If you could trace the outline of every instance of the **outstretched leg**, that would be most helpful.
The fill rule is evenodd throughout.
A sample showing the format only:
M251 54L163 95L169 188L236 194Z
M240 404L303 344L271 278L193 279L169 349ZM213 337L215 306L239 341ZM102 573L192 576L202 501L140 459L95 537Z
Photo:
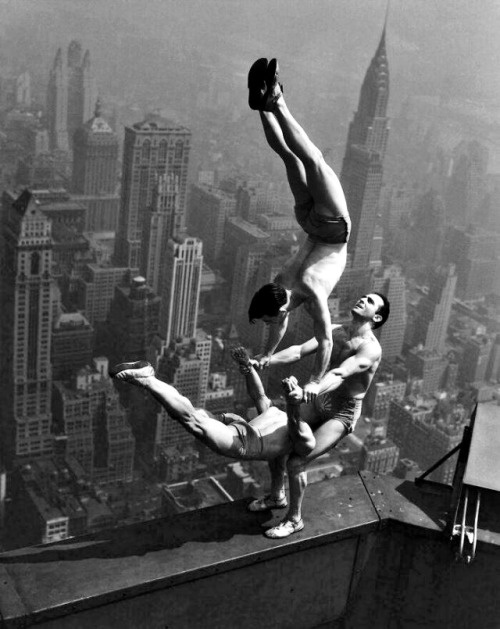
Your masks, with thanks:
M172 386L156 378L155 372L152 365L144 361L140 361L133 363L122 363L110 369L110 376L122 381L145 388L153 395L172 418L177 421L190 433L210 448L218 453L226 456L238 458L240 446L236 430L211 417L202 409L196 409L187 398L183 396Z

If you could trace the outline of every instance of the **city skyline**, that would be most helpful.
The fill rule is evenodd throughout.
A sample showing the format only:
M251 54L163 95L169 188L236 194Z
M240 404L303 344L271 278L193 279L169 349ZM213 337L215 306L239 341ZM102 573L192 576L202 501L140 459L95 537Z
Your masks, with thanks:
M82 67L103 73L90 44L81 36L82 42L71 39L68 54L76 72L53 74L63 66L62 53L57 53L49 91L57 84L65 108L52 96L45 110L40 80L30 82L30 67L2 76L0 99L4 135L2 167L2 297L9 306L3 323L2 350L15 357L15 377L5 366L7 387L3 423L9 472L16 456L21 467L31 456L78 457L79 438L85 445L80 456L102 461L92 479L97 483L131 482L131 462L135 455L134 475L156 475L160 467L163 480L211 472L219 464L191 446L168 444L169 419L147 407L144 412L145 429L136 420L144 404L140 396L112 393L101 371L104 359L128 360L119 351L144 352L163 376L202 406L210 383L235 405L246 405L226 351L229 344L241 341L256 354L265 340L266 329L248 324L245 307L255 285L271 280L279 264L297 245L297 235L289 223L291 203L275 164L268 157L246 108L245 68L252 60L248 49L231 59L226 76L215 73L221 58L198 58L186 49L172 47L172 85L177 88L184 73L186 91L171 93L171 102L153 92L119 94L118 80L101 87L90 107L87 90L77 89L69 108L67 88L81 80ZM322 88L321 97L311 98L311 87L323 83L318 61L301 92L308 51L295 67L285 55L281 71L287 96L295 92L301 121L310 123L327 159L335 160L354 219L348 267L333 308L345 322L349 311L349 287L386 292L393 303L392 318L380 332L386 367L372 409L360 431L365 441L362 460L354 440L349 456L332 455L332 463L349 472L359 466L391 473L401 452L405 459L419 458L404 442L411 431L386 431L401 416L415 431L425 423L433 445L418 464L425 466L456 438L475 399L500 400L498 350L500 285L498 271L500 178L492 170L497 122L485 101L481 110L456 90L412 93L408 86L404 99L390 51L392 12L385 18L381 2L371 30L378 34L369 56L359 57L345 74L346 96L337 85ZM109 410L89 423L87 415L72 447L70 430L57 435L49 409L55 356L62 379L88 378L77 390L98 391ZM298 343L307 326L298 321L287 340ZM437 265L450 278L443 297L442 274L430 275ZM57 524L53 537L71 535L71 528ZM278 374L265 382L278 398ZM72 365L68 350L72 343L81 348ZM394 92L399 93L397 110L387 115ZM105 523L127 521L109 510ZM65 427L68 419L60 409L56 426ZM156 67L147 79L163 83ZM367 186L368 205L357 204ZM483 136L488 127L496 128L490 139ZM73 122L82 110L89 119ZM356 81L358 99L349 99ZM88 345L89 333L94 333L91 356ZM41 141L48 130L49 147ZM453 440L441 438L452 429ZM279 40L277 50L288 48Z

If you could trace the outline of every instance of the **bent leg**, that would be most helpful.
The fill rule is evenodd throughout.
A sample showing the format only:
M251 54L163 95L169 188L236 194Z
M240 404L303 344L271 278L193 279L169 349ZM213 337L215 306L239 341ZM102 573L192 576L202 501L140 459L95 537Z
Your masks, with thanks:
M287 506L285 487L286 456L281 456L268 461L271 479L270 490L269 494L261 498L254 500L248 504L248 510L254 512L259 512L269 510L275 508L283 508Z
M297 155L291 150L285 141L281 127L273 113L260 111L260 115L266 139L270 147L280 156L284 163L286 171L288 183L296 204L301 204L309 202L312 198L308 188L304 165Z
M283 380L282 383L286 398L286 410L287 414L289 435L293 445L294 452L302 456L308 455L316 446L316 440L312 430L307 422L301 417L301 407L303 391L298 385L296 378L292 376Z
M308 454L301 456L295 453L289 457L287 465L289 479L290 493L290 503L287 518L296 522L301 520L302 514L301 510L305 490L307 486L307 466L311 461L332 449L347 433L347 429L340 421L331 419L314 431L314 435L316 440L316 445Z

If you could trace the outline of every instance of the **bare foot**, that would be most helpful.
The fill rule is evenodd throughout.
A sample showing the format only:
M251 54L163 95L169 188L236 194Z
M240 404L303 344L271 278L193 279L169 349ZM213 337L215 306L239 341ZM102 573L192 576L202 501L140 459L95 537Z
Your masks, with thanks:
M231 355L234 361L238 363L240 372L244 375L249 374L252 367L252 365L246 349L242 346L231 349Z
M137 386L146 386L149 379L154 377L155 373L154 369L150 363L146 361L137 361L135 362L130 362L120 363L109 369L109 373L110 377L130 383Z

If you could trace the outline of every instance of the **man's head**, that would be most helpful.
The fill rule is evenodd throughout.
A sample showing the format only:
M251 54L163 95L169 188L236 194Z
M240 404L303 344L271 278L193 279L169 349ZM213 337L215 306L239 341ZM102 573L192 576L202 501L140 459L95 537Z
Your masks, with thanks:
M288 300L287 292L285 288L275 283L270 283L261 287L254 295L251 301L248 312L249 321L254 324L256 320L261 319L266 323L277 323L280 318L286 314L286 307Z
M362 296L351 310L351 312L354 318L370 321L373 329L375 329L383 325L388 318L390 313L390 304L388 299L382 294L377 292L373 292Z

